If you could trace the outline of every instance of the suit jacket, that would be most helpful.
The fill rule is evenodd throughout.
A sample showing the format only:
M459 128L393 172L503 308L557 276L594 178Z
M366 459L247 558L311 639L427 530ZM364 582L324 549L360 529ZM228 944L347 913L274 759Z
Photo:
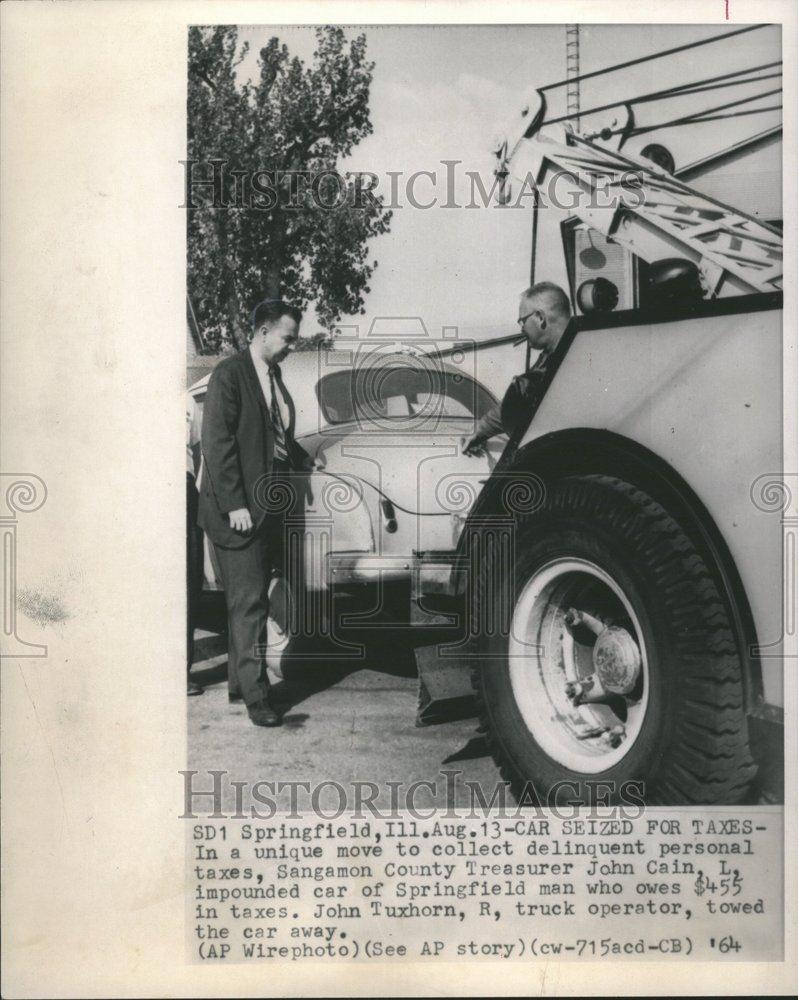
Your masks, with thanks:
M268 407L249 349L222 360L211 375L204 405L201 436L204 467L201 484L198 522L214 543L225 548L242 548L252 543L255 532L269 513L269 490L263 488L274 462L274 435ZM294 440L295 406L283 382L279 366L275 366L275 380L282 391L289 413L289 425L286 429L286 442L291 468L304 468L309 456ZM255 528L248 537L230 529L228 512L246 507L250 512Z

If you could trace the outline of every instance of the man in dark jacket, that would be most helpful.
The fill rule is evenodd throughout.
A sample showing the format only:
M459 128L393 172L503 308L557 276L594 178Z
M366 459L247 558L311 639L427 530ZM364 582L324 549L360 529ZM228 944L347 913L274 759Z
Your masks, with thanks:
M521 378L531 382L530 391L535 392L534 383L536 379L544 374L551 355L557 346L570 321L571 311L569 299L561 287L551 282L544 281L531 285L520 297L518 323L532 349L541 351L535 363ZM508 430L503 425L501 414L502 404L498 403L483 416L476 426L474 435L462 445L464 454L474 456L484 453L484 445L490 438Z
M221 361L209 380L202 421L202 447L204 467L200 492L199 523L214 544L217 553L228 609L228 692L231 700L244 699L252 723L263 726L277 726L282 721L269 700L269 684L263 654L267 641L268 595L271 573L280 549L285 490L275 489L276 482L307 463L307 455L294 440L295 412L293 402L282 380L279 364L297 343L301 312L280 300L266 300L253 312L253 335L248 349Z

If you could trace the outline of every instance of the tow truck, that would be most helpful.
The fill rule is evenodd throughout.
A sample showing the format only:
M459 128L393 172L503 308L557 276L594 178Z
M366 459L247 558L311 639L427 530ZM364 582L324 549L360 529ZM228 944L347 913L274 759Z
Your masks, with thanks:
M732 803L779 799L783 701L783 668L782 541L771 493L782 486L782 348L781 125L770 82L779 63L770 62L570 113L557 113L554 97L566 81L543 88L496 150L500 197L508 202L521 184L534 189L532 278L554 280L568 290L574 317L549 362L542 391L525 394L521 378L502 403L509 442L470 513L451 564L448 595L464 601L467 634L418 660L426 708L464 694L467 666L481 724L495 761L519 798L567 785L571 801L590 801L598 782L610 802L622 801L631 783L648 804ZM691 162L666 141L681 128L720 120L759 122L754 131L728 144L729 128L713 126L725 145ZM717 107L684 109L657 125L644 121L641 111L724 88ZM435 604L423 591L424 558L419 567L419 603ZM639 58L582 78L624 70ZM735 205L716 195L736 189ZM753 25L724 36L762 29Z

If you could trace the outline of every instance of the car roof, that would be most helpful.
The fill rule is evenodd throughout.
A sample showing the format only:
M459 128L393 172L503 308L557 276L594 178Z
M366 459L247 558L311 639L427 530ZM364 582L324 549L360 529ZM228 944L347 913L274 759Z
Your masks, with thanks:
M325 349L292 353L281 364L283 377L296 407L296 422L295 433L297 437L312 433L319 429L319 405L315 390L320 378L337 373L354 369L355 351ZM198 401L203 400L212 372L190 385L188 392ZM435 370L453 374L471 376L439 355L435 366ZM387 345L386 354L393 356L402 353L399 349L400 345ZM414 353L420 356L431 352L420 352L406 351L410 356Z

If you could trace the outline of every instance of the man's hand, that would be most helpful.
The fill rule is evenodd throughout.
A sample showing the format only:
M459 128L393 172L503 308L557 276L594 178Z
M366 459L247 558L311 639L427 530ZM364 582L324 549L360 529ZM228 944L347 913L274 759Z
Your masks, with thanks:
M463 454L470 457L481 457L485 455L486 451L485 446L483 441L475 436L469 439L462 439L461 444Z
M230 527L234 530L242 534L247 534L253 530L253 522L249 511L246 507L228 512Z

